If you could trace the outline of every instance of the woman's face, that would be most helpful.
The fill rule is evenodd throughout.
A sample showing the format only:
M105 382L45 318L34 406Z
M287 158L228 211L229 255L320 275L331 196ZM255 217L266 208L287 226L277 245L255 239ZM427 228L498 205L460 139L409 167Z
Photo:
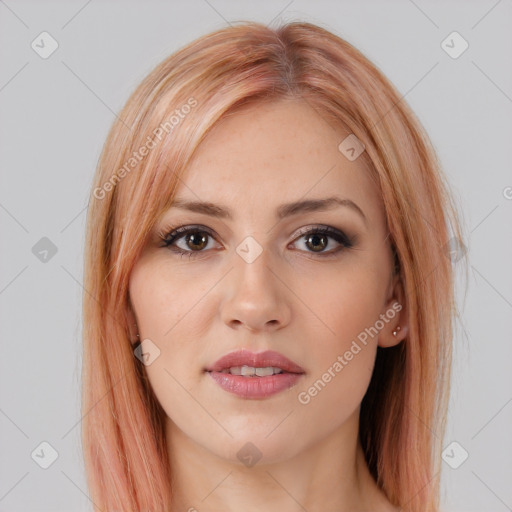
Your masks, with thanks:
M382 200L360 157L353 160L351 149L337 147L349 134L327 122L305 102L292 100L254 105L223 119L202 143L177 191L176 201L210 203L194 211L174 206L162 215L131 275L129 292L144 351L150 354L146 368L154 393L168 416L168 430L223 458L241 463L244 450L253 450L267 462L286 460L341 429L356 429L360 404L371 378L377 345L388 346L397 343L404 331L391 335L400 321L401 288L392 275L392 258ZM279 367L280 360L261 359L257 376L247 376L208 371L222 356L242 349L254 353L276 351L296 364L294 372L269 376L269 366ZM241 369L250 359L225 363L232 373L252 372L252 368ZM173 240L167 235L172 229L189 226L197 230L189 235L180 233ZM309 201L339 198L321 209ZM167 247L161 235L172 243Z

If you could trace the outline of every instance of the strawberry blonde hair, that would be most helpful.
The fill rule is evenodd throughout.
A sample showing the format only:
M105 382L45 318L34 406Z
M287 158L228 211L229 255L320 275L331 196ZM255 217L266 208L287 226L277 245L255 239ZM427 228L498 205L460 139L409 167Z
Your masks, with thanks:
M225 116L250 103L292 98L307 102L329 122L346 128L364 144L363 161L381 190L396 267L402 280L410 327L407 337L395 347L378 349L373 376L361 406L359 435L368 466L375 480L393 504L411 512L433 512L439 510L440 460L448 400L454 316L454 270L445 246L453 236L462 240L457 211L433 148L421 124L396 89L370 61L345 40L316 25L296 21L274 29L255 22L242 22L196 39L160 63L134 91L111 128L100 156L91 193L87 222L83 306L82 441L88 487L93 504L102 511L166 511L171 503L171 477L164 430L165 413L152 391L142 363L135 356L130 341L128 285L131 271L156 220L171 204L189 160L210 129Z

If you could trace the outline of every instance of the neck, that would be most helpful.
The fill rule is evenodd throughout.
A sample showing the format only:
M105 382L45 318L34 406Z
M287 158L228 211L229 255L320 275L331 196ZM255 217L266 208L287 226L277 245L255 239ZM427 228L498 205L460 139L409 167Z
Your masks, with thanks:
M252 467L246 467L236 458L236 451L246 443L241 441L233 456L222 456L203 447L187 436L168 418L166 427L168 448L172 474L173 512L197 511L210 512L221 510L226 512L243 511L277 510L285 512L310 512L332 510L339 512L353 512L366 510L379 511L389 511L394 510L376 484L368 469L358 437L358 410L343 425L316 444L301 450L289 457L278 457L264 464L265 456Z

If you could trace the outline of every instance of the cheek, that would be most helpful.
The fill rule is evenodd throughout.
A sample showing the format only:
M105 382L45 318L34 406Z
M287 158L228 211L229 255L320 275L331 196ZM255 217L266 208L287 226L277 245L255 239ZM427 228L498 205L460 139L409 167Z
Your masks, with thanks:
M205 280L204 275L193 275L189 272L182 274L169 266L157 261L149 263L144 263L134 268L130 281L130 298L136 313L140 333L146 338L154 339L158 344L165 347L171 344L176 348L182 345L187 345L186 338L190 339L196 334L196 330L200 332L204 327L196 321L197 317L206 318L203 310L207 301L200 300L208 291L209 287ZM189 333L183 337L184 332ZM200 310L204 314L199 315Z
M364 265L339 266L337 270L334 265L326 266L315 271L314 277L303 277L297 280L296 285L297 295L303 299L304 319L302 327L308 332L308 338L320 352L332 355L333 351L343 350L366 329L374 325L378 319L382 308L383 300L383 290L381 280Z
M300 391L299 402L305 409L306 414L321 414L325 418L337 422L342 421L357 408L367 390L373 370L377 346L377 337L372 329L379 318L382 306L383 291L378 279L367 268L352 266L349 271L341 266L338 272L333 272L333 266L325 271L325 277L320 270L316 275L314 282L301 280L301 289L298 293L302 297L307 297L308 313L302 325L305 335L304 339L312 345L308 350L311 355L310 364L310 377L304 384Z
M186 402L190 408L190 398L184 388L193 392L202 370L199 346L193 341L203 339L208 330L208 325L215 312L205 296L211 287L202 276L185 275L155 260L148 262L139 262L132 272L130 280L130 297L136 316L141 340L150 340L157 348L158 355L145 369L153 389L159 401L167 412L178 409Z

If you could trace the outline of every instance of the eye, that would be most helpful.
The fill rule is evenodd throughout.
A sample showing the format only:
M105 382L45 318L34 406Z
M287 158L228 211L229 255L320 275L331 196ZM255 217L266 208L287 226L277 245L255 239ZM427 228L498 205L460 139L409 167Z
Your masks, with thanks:
M183 256L187 253L190 258L197 255L194 253L203 252L204 248L209 248L209 242L214 238L210 230L201 226L185 226L173 230L164 236L160 235L164 243L164 247L167 247L173 251ZM181 247L177 244L179 241L182 245Z
M345 249L351 248L354 244L354 240L349 238L345 233L329 226L318 226L314 227L306 228L300 232L300 236L297 240L302 240L307 251L322 256L331 256ZM333 239L340 247L329 250L324 250L331 245L329 239Z

